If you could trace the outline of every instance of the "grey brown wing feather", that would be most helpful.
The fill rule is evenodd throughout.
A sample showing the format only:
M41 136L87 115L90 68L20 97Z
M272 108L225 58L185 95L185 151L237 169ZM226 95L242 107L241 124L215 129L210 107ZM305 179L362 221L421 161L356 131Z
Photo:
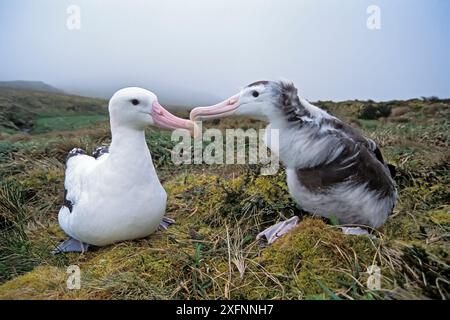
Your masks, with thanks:
M359 144L366 148L374 155L377 160L381 163L388 169L391 176L394 179L396 172L395 166L390 164L386 163L382 155L381 151L377 145L376 142L371 139L364 137L359 130L339 120L340 121L335 121L331 123L335 128L341 130L349 137L354 141Z
M96 148L92 155L95 159L97 159L103 155L109 153L109 146L103 146Z

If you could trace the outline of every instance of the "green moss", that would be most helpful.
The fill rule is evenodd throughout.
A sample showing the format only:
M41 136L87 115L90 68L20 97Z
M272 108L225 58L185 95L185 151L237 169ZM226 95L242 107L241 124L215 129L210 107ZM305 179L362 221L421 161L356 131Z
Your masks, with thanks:
M12 280L0 286L0 299L52 299L61 298L65 295L60 292L65 292L64 288L66 285L67 276L64 271L58 268L49 266L40 266L31 272L27 273Z
M434 223L447 228L450 228L450 206L448 205L447 205L439 209L429 211L428 214L429 219Z
M327 287L331 292L335 292L356 286L355 279L361 280L368 266L372 264L375 256L376 249L367 237L344 236L340 230L326 225L322 220L307 218L300 223L294 230L267 249L262 255L261 264L270 272L280 277L281 281L287 281L290 294L304 297L317 294L327 294Z
M143 245L139 242L125 242L112 246L102 248L98 254L83 265L92 277L100 278L113 273L118 273L128 271L133 271L140 273L144 272L153 274L155 281L166 281L169 274L173 273L170 267L170 263L163 255L159 254L157 249Z
M286 185L284 171L274 176L259 176L249 171L234 178L225 180L215 175L187 175L167 183L165 187L169 194L175 194L174 205L181 208L177 213L183 212L183 207L193 207L197 216L201 215L206 223L210 226L216 227L234 223L239 220L250 225L267 225L277 220L289 217L300 212L295 203L290 196Z

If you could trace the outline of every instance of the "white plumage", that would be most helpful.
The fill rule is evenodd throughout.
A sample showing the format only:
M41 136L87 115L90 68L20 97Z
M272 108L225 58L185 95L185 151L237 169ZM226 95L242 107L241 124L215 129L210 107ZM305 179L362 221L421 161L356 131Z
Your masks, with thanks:
M116 146L116 151L111 145L110 154L106 154L97 159L87 155L80 155L70 158L67 163L65 187L67 191L67 200L74 203L72 213L66 205L61 208L58 219L61 227L68 235L83 242L99 246L110 244L119 241L144 237L155 231L160 223L165 212L167 195L160 182L155 171L149 151L144 139L129 137L127 146Z
M110 101L109 106L112 140L109 151L96 157L89 156L80 149L71 150L67 161L65 183L66 194L65 205L60 209L58 218L61 228L71 237L83 243L101 246L124 240L140 238L147 236L156 230L162 221L166 208L167 195L157 176L145 138L145 126L152 125L168 129L183 128L191 130L193 125L191 121L178 118L169 113L159 104L155 95L149 91L138 88L126 88L117 92ZM85 251L81 243L81 250L74 249L73 242L59 245L58 251Z

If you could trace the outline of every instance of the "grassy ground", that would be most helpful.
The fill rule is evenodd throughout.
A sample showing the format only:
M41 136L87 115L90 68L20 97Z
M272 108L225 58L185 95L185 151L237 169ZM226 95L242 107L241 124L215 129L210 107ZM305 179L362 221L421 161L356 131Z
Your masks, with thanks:
M236 165L220 166L194 165L174 167L170 160L171 141L168 133L148 130L147 138L159 176L169 195L167 215L176 219L178 223L165 231L159 231L145 239L125 242L95 250L82 255L72 254L52 256L49 252L64 236L57 223L57 213L63 199L64 159L68 151L75 146L92 151L97 145L108 144L110 136L107 122L100 122L95 129L89 129L89 124L71 127L77 131L54 131L43 134L3 134L0 146L0 298L30 299L225 299L232 298L255 299L360 299L449 298L450 288L449 254L450 250L449 151L449 101L427 100L396 101L388 104L354 101L338 103L318 102L321 106L357 126L379 143L387 159L397 166L400 201L386 224L379 230L373 230L374 237L343 235L334 223L302 213L287 193L284 169L274 176L260 176L257 166ZM298 214L302 221L295 230L270 247L262 248L255 240L255 235L267 225ZM68 266L74 264L81 268L81 290L68 290L66 284ZM367 268L373 264L381 268L381 290L372 290L367 287ZM259 127L259 122L226 120L215 124L221 128L240 126ZM44 122L55 130L65 128L53 120ZM88 123L88 118L77 118L82 123Z
M36 119L34 128L33 129L33 133L42 133L54 131L69 130L76 130L81 129L87 127L91 127L97 123L103 121L108 121L108 115L73 115L71 116L60 116L40 117Z
M63 94L64 93L53 93L6 88L0 87L0 134L11 134L21 132L41 133L51 131L80 129L89 125L97 121L105 120L107 116L107 101L101 99L97 99Z

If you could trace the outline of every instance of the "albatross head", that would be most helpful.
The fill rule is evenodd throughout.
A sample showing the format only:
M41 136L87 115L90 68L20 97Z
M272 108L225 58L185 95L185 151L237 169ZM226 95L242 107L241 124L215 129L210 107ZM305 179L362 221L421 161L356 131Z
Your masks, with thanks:
M138 130L143 130L148 126L154 126L166 129L186 129L193 132L195 124L192 121L176 117L159 104L158 100L155 94L145 89L134 87L122 89L116 92L110 100L109 105L109 110L112 126L116 126L126 127Z
M258 81L244 87L239 93L215 105L206 107L198 107L193 109L190 114L191 120L196 121L215 119L230 116L245 116L256 119L266 121L273 120L274 118L281 117L283 113L284 106L295 104L300 104L296 89L292 83L280 81Z

